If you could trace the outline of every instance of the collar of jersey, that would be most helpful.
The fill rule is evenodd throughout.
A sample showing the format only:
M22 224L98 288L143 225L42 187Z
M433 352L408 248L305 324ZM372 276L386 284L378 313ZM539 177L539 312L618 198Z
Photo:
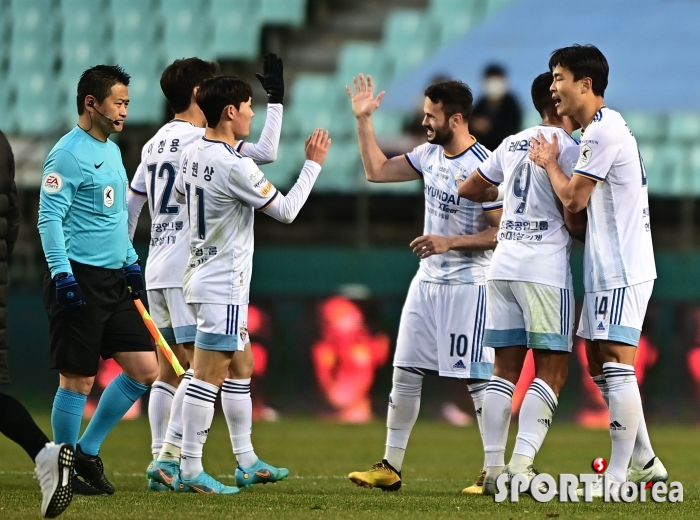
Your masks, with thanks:
M76 125L76 128L80 130L88 137L94 141L94 143L103 146L107 146L109 139L105 140L107 141L102 141L98 139L93 136L88 132L78 125Z
M180 123L184 123L188 124L192 126L196 126L194 124L188 121L187 121L180 119L175 119L177 118L170 120L170 123L174 123L176 122Z
M457 154L453 155L450 155L445 152L443 147L443 153L446 158L452 160L460 157L467 153L470 149L478 143L478 141L474 136L470 134L470 138L474 139L474 142L461 152Z

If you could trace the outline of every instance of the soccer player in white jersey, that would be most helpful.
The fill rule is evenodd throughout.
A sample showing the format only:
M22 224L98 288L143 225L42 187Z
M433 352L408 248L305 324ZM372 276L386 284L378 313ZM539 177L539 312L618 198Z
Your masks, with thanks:
M547 170L555 191L567 209L573 212L587 210L588 225L585 240L584 265L585 298L577 334L585 339L589 370L609 407L612 453L606 474L613 493L618 493L621 481L648 482L665 481L669 476L653 450L649 440L633 363L656 273L650 228L647 177L635 138L620 114L605 106L603 97L608 81L609 64L600 50L591 45L576 45L556 50L548 63L553 74L552 94L559 114L571 116L581 124L583 133L579 157L570 180L556 162L560 147L556 136L551 137L552 143L544 134L532 139L531 159ZM594 488L594 495L602 496L602 478Z
M149 405L149 417L152 435L152 454L161 460L150 463L147 473L156 475L157 479L149 478L149 488L153 490L167 490L177 472L182 436L181 410L187 384L193 373L192 358L196 328L194 310L186 304L182 291L182 281L189 254L189 223L185 205L178 204L172 191L182 152L189 144L203 136L206 120L194 97L202 81L217 74L217 64L196 58L175 60L161 75L161 87L175 115L174 119L162 127L143 148L141 162L131 183L128 201L130 235L132 239L142 206L148 200L152 220L149 259L146 271L150 309L153 319L183 365L191 364L182 385L166 359L159 357L160 374L152 389ZM263 75L261 81L274 97L269 103L266 123L258 143L239 142L235 148L243 155L250 157L260 164L275 161L281 129L282 116L283 76L281 60L274 54L265 55ZM235 452L255 454L250 439L252 413L245 413L251 407L249 385L252 372L252 354L250 350L236 356L235 372L228 385L237 389L233 404L240 408L237 426L241 431L232 433L238 440Z
M568 373L567 363L572 347L574 298L569 258L572 241L570 232L582 238L586 228L585 213L574 214L563 208L553 189L546 171L529 160L529 138L541 134L559 136L559 166L569 178L579 155L579 145L570 135L579 126L571 117L558 115L549 88L552 83L552 73L548 72L538 76L532 84L531 93L533 104L542 117L542 123L506 138L490 157L460 186L459 195L478 202L488 200L490 187L500 185L503 192L503 214L498 235L499 244L494 253L488 278L486 324L483 345L495 348L496 353L494 372L485 395L482 415L486 461L486 475L483 492L489 495L495 494L495 479L504 469L504 457L510 422L513 392L520 376L528 348L533 350L536 375L522 403L519 418L519 431L511 460L505 469L509 475L524 474L531 480L536 474L532 464L551 425L560 392Z
M195 306L197 322L194 355L194 374L187 388L183 404L182 461L173 485L174 491L227 494L238 493L238 487L223 485L203 471L201 456L214 414L214 403L220 388L225 385L235 353L249 348L247 317L253 253L253 216L257 209L284 223L292 222L305 202L320 171L330 143L327 132L317 130L306 142L306 161L297 181L285 197L266 178L252 159L242 157L234 148L239 137L248 135L253 112L251 108L252 92L250 85L237 77L220 76L203 81L195 98L207 121L205 136L190 145L184 152L175 186L179 202L187 201L190 224L190 255L184 277L183 288L186 301ZM289 472L269 465L256 458L250 465L239 460L235 478L237 486L248 486L257 482L272 482L286 477ZM231 433L240 419L227 404L224 395L224 413Z
M486 302L486 275L494 246L501 205L493 202L485 207L457 196L457 186L491 154L469 134L468 122L471 114L473 98L468 86L456 80L431 85L425 91L423 126L426 130L428 142L401 156L387 159L376 142L371 117L381 102L384 92L374 98L371 76L354 78L354 91L346 87L357 123L360 152L367 179L371 182L397 182L423 180L425 203L424 234L409 244L421 259L419 270L411 283L401 317L394 361L393 384L388 406L386 447L383 460L367 471L349 473L350 480L360 486L394 491L401 487L401 470L409 437L418 415L423 378L426 372L436 372L441 376L465 379L473 400L480 429L483 395L493 370L494 350L482 347ZM480 493L481 485L474 485L473 492Z

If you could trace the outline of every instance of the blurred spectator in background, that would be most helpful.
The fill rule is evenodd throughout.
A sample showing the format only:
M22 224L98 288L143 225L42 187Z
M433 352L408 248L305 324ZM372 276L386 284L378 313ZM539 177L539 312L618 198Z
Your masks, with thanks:
M334 410L334 418L347 423L363 423L372 419L370 391L375 378L375 371L387 362L389 351L389 337L383 333L372 335L365 323L364 316L357 305L345 297L335 296L324 301L320 308L321 338L312 346L312 357L318 382L324 396Z
M522 126L522 112L519 103L513 94L509 92L505 69L498 64L491 64L485 68L483 76L483 96L476 102L469 125L470 130L482 145L491 151L495 150L505 138L520 131Z

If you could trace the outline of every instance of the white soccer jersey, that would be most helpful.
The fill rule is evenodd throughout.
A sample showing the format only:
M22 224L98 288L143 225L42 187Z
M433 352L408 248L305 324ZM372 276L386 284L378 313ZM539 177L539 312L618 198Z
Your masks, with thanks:
M182 281L189 252L189 224L185 205L178 204L172 191L179 168L181 155L186 146L203 137L205 129L197 127L188 122L177 120L173 120L164 125L143 148L140 164L131 183L131 190L140 195L148 196L148 205L151 217L151 237L148 260L145 273L147 288L154 289L182 287Z
M451 236L476 234L487 229L488 225L484 211L499 209L503 206L499 203L478 204L458 196L458 185L490 156L490 152L477 142L458 155L452 156L446 155L442 146L424 143L405 155L407 161L424 181L425 206L424 234L433 234L441 236ZM451 251L421 259L418 278L425 281L444 284L485 284L492 252L488 251Z
M595 116L592 123L587 127L581 141L580 155L573 174L584 176L598 182L592 193L587 207L588 221L584 257L584 285L586 292L604 291L639 284L656 278L656 272L650 226L647 179L643 163L635 138L621 115L615 111L604 106Z
M264 176L252 159L244 158L228 144L203 137L189 146L183 154L181 171L176 180L175 189L187 197L191 227L189 261L185 270L183 289L187 303L208 303L242 305L248 304L254 242L253 228L254 212L268 206L278 196L278 191Z
M562 128L545 125L538 125L506 138L489 159L479 166L478 171L482 178L495 185L505 184L502 219L498 236L498 246L493 255L488 280L501 280L534 282L565 289L572 289L572 281L569 258L572 239L565 225L561 203L555 193L547 172L529 159L529 143L531 137L537 137L541 131L551 143L553 134L557 135L560 149L559 164L566 175L570 178L579 154L579 144Z

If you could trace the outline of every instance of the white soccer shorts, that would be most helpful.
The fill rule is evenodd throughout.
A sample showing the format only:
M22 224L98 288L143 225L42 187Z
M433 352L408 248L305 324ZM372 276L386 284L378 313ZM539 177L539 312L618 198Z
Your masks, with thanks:
M457 378L490 379L493 373L494 354L493 349L481 347L485 321L486 299L485 286L468 284L450 285L421 281L416 276L411 283L402 312L393 366L437 371L440 376Z
M151 317L166 341L173 344L194 343L196 331L196 319L193 308L185 302L182 288L148 289L147 295Z
M529 348L568 352L572 351L572 342L574 298L571 290L555 287L533 282L519 281L493 280L487 282L487 299L486 328L484 336L484 345L491 347L527 346Z
M654 280L631 286L605 291L586 293L577 335L583 338L596 341L605 340L617 342L634 346L638 345L642 327L650 297L653 289Z
M245 346L249 341L247 324L248 316L248 305L234 305L203 303L195 303L197 326L195 342L195 347L206 350L225 351L243 351Z

